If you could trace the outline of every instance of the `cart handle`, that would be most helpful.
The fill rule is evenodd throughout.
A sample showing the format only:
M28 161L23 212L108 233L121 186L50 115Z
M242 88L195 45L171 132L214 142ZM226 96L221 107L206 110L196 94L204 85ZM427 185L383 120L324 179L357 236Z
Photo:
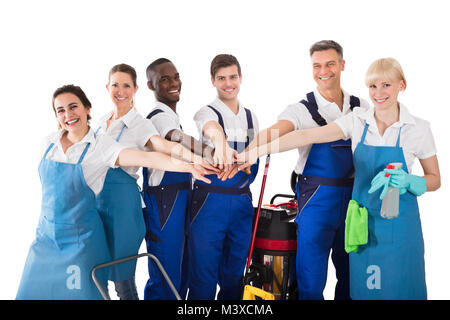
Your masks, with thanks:
M270 162L270 154L268 154L266 158L265 169L263 177L262 183L259 200L258 203L257 211L253 228L249 252L247 259L246 268L246 274L249 270L249 269L251 262L252 256L255 240L256 233L260 215L265 186L268 173L268 170Z
M273 204L275 199L279 197L287 198L292 199L296 200L295 199L295 195L285 194L276 194L271 198L270 203L271 204Z
M136 255L102 264L95 266L91 272L91 276L94 282L102 296L104 300L111 300L109 296L104 289L98 280L96 276L96 271L100 269L108 267L125 262L141 258L142 257L148 257L153 260L156 264L158 268L167 282L170 288L175 296L177 300L182 300L180 296L166 272L159 260L158 261L157 257L149 253L142 253L137 255Z

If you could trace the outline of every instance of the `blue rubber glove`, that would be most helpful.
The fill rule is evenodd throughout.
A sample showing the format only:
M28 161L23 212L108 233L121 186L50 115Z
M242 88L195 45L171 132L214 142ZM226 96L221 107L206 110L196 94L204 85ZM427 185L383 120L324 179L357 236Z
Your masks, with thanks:
M403 169L385 169L384 171L390 174L390 178L389 185L400 189L400 194L406 193L406 190L410 191L413 195L419 196L425 193L427 188L426 187L426 181L424 177L422 177L406 173Z
M383 189L380 195L380 200L382 200L387 192L389 184L390 178L391 177L386 177L386 173L385 171L381 171L372 179L371 183L371 187L368 192L370 194L374 192L380 188L383 187Z

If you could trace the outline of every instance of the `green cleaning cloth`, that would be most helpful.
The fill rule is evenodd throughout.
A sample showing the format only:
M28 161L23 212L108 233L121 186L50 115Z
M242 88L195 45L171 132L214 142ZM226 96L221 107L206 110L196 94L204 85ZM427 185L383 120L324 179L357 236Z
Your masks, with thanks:
M365 245L368 241L368 210L364 207L360 207L357 201L353 200L350 200L347 211L347 214L345 222L345 251L348 253L353 252L357 252L359 245Z

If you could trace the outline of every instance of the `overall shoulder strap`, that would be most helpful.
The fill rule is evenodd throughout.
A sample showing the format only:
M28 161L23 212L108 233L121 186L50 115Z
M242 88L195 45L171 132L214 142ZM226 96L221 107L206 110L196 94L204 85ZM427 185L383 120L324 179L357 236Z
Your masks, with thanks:
M154 110L148 114L146 118L149 119L150 119L154 116L165 111L161 110L162 109L156 109ZM182 132L183 130L183 129L180 123L180 128Z
M350 110L351 108L352 112L355 107L360 107L360 99L358 97L351 95L350 98Z
M164 112L164 111L160 109L156 109L154 110L148 114L146 118L149 119L150 119L154 116L162 112Z
M77 164L81 164L81 163L83 160L90 146L90 142L88 143L87 144L84 149L83 152L80 157Z
M311 115L312 119L320 126L324 126L327 124L326 120L322 117L318 111L318 106L315 99L314 94L315 93L311 92L307 94L307 100L301 100L300 103L304 104L307 109Z
M48 153L52 148L54 146L54 142L53 144L52 142L46 150L43 156L43 159L45 159Z
M369 126L368 122L367 124L366 122L363 133L361 137L360 143L364 143L365 139Z
M119 134L116 139L117 142L119 142L121 136L126 126L127 125L123 124L122 128Z
M226 136L226 132L225 130L223 118L219 111L213 107L209 105L207 106L214 111L218 117L218 120L219 124L222 128Z
M246 113L248 133L247 141L250 142L254 139L254 134L255 134L253 129L254 129L253 121L251 112L249 109L245 108L244 109Z

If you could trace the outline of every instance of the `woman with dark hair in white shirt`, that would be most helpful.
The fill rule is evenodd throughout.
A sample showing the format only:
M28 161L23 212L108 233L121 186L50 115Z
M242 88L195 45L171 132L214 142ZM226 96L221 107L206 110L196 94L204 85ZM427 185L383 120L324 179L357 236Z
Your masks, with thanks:
M48 137L44 143L43 154L39 169L42 186L42 200L41 213L35 239L30 248L17 295L17 299L102 299L90 276L93 266L110 261L110 255L103 225L96 208L96 197L102 190L107 171L118 166L147 166L159 169L192 173L197 179L204 180L202 168L157 152L146 152L124 147L106 135L97 135L89 126L91 104L80 87L69 85L57 89L53 96L53 107L60 129ZM106 286L108 274L104 271L100 271L98 277L101 284Z

